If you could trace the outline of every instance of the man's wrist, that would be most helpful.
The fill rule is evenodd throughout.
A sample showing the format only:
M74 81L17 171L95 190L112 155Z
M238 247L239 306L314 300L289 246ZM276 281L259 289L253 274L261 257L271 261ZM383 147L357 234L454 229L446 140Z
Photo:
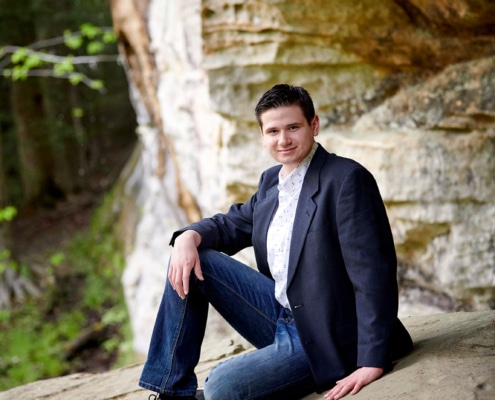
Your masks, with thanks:
M200 245L201 241L201 236L197 231L193 230L185 230L176 240L180 238L182 239L180 240L192 240L192 241L197 248Z

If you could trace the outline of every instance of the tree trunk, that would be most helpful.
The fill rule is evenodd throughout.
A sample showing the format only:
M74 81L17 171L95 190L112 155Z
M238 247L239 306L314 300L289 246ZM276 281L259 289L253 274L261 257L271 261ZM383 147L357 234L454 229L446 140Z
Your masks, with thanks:
M80 87L73 85L67 80L49 78L40 80L40 89L43 100L42 104L47 131L50 132L48 143L52 150L53 180L64 194L69 194L86 189L86 178L88 171L83 162L86 155L86 145L89 141L85 135L84 129L79 118L74 118L74 109L83 108L79 100ZM51 2L52 6L57 8L58 12L64 13L70 17L66 18L51 19L44 11L35 22L35 33L37 42L61 35L67 27L68 19L74 18L72 11L74 7L71 3L65 0L55 0ZM57 46L57 55L65 56L69 50L62 46Z
M15 260L15 256L12 252L13 246L11 226L11 221L0 217L0 310L5 309L10 307L12 300L22 300L26 293L33 294L38 294L38 290L26 279L19 274L18 265ZM4 160L2 133L0 130L0 214L9 204L9 202L5 180Z
M0 211L9 205L8 201L8 197L5 176L4 164L3 143L3 133L4 132L0 131ZM3 263L1 254L7 250L12 248L12 238L10 226L10 221L0 219L0 264Z
M79 89L66 81L51 79L44 79L40 85L42 95L45 124L50 133L47 144L50 146L53 157L52 163L53 167L53 180L64 194L70 194L86 189L86 182L85 177L88 172L84 164L85 152L87 140L84 129L79 119L73 116L73 109L82 108L77 95Z
M45 126L42 103L42 95L36 80L32 79L24 82L14 82L11 86L11 103L13 115L16 125L17 140L21 165L21 170L25 204L33 204L39 201L50 206L50 197L58 197L61 193L53 179L52 153L50 144L49 129Z

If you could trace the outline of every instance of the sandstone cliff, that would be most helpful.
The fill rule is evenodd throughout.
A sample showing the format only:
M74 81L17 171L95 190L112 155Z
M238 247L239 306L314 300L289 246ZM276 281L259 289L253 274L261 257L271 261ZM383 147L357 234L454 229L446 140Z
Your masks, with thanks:
M145 353L165 278L169 251L167 244L172 231L203 216L224 210L231 201L243 201L255 190L259 173L272 163L261 147L252 110L260 95L275 83L286 82L305 86L312 93L323 127L318 140L331 151L357 159L375 174L389 213L400 262L401 310L420 305L429 312L485 309L494 308L495 288L495 88L495 4L488 0L453 0L447 1L399 0L328 1L206 0L163 1L111 0L114 23L128 67L129 82L139 122L140 150L124 175L125 195L117 205L123 217L128 253L123 281L134 330L136 350ZM252 258L249 252L240 256L249 262Z

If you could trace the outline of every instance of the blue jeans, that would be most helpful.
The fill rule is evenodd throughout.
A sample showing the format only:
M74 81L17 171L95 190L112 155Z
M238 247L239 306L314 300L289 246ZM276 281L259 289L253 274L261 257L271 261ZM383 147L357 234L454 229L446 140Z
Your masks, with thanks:
M167 282L153 331L148 356L139 383L141 387L169 395L182 396L194 395L198 384L194 369L198 362L206 325L209 302L221 314L232 327L258 349L252 352L235 357L220 363L210 371L205 383L205 400L298 399L314 392L316 388L306 356L300 342L291 312L280 305L274 297L274 282L253 269L224 254L211 250L200 250L200 260L204 281L191 278L190 291L185 300L181 299Z

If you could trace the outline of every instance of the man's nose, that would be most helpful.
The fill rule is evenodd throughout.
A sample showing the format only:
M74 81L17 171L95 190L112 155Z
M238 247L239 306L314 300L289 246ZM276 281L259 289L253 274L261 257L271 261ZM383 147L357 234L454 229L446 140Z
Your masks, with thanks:
M282 130L279 137L279 142L282 143L290 143L290 136L288 132L284 130Z

